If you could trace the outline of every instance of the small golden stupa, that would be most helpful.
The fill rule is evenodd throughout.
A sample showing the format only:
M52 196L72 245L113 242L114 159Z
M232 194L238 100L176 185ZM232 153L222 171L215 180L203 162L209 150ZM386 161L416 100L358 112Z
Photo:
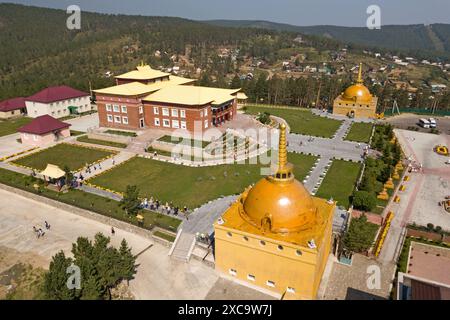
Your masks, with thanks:
M381 200L388 200L389 198L389 193L388 195L387 190L386 188L382 188L384 189L378 194L377 198Z
M359 64L358 77L356 83L350 86L340 95L333 101L333 114L342 115L358 118L376 118L376 113L377 97L372 95L367 87L363 85L362 72L362 63Z
M390 177L386 183L384 185L385 188L390 189L394 189L395 186L394 185L392 177Z

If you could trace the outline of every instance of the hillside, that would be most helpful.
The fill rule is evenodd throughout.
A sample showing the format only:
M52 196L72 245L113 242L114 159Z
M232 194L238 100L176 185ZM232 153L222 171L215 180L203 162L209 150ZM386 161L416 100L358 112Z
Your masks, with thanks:
M29 95L49 85L66 84L84 90L89 90L89 80L94 88L112 84L113 80L104 76L107 71L118 73L130 70L143 60L155 67L173 66L172 55L184 55L189 47L189 60L193 65L203 67L209 63L211 48L222 46L238 46L242 51L255 52L275 52L280 48L288 46L288 40L295 35L279 35L275 31L259 29L244 29L237 33L235 29L215 26L180 18L113 15L83 12L81 30L67 30L66 25L67 13L61 10L0 3L0 100L11 97ZM154 56L156 51L162 52L159 57Z
M376 47L394 50L402 50L406 52L413 52L419 50L423 55L430 54L447 58L450 57L450 24L433 24L428 26L420 25L390 25L382 26L380 30L372 30L362 27L345 27L324 25L322 26L298 26L287 24L277 23L266 21L240 20L212 20L208 21L203 21L214 25L232 27L246 27L268 29L280 31L298 32L298 33L323 36L329 37L341 41L371 47Z

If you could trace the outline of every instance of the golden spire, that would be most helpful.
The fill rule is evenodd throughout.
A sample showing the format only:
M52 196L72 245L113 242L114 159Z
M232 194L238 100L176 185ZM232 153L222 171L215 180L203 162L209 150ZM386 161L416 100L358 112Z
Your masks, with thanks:
M293 168L292 164L288 163L287 160L287 150L286 129L286 125L281 123L280 128L279 146L278 155L278 167L277 171L275 175L275 178L280 179L289 179L293 178L293 173L292 175Z
M362 64L360 61L358 73L357 84L363 84L362 73Z
M279 154L278 169L279 171L283 169L286 166L287 162L287 154L286 135L286 125L281 123L280 128L279 147Z

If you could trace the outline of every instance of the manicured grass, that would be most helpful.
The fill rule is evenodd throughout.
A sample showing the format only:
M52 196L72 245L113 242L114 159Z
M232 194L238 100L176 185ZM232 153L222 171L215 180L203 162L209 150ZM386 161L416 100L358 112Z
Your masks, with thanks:
M128 185L137 185L143 197L153 197L163 202L171 202L181 207L186 206L190 208L194 208L222 196L240 193L249 185L256 182L263 177L260 168L269 165L253 164L234 164L205 167L188 167L144 158L136 157L126 163L96 177L89 181L90 183L123 193ZM289 161L295 165L294 173L297 179L302 181L315 161L317 157L299 154L289 154Z
M331 138L340 126L341 125L341 121L313 115L309 110L299 109L286 109L266 107L259 107L248 105L246 111L247 113L256 114L264 112L268 112L272 115L280 117L284 119L288 122L292 133L296 133L322 137Z
M198 146L196 145L201 146L202 149L212 142L207 141L203 141L192 139L185 139L178 137L173 137L169 135L165 135L156 140L169 143L176 144L182 143L183 145Z
M176 237L167 233L166 233L159 231L155 231L154 234L156 236L166 240L170 242L174 242Z
M39 170L42 170L46 168L47 164L53 164L58 166L62 169L67 165L71 171L80 169L86 165L106 157L114 153L115 152L94 148L90 148L79 146L63 143L62 143L55 146L19 159L14 161L14 163Z
M71 136L79 136L85 134L87 133L85 132L73 130L70 130Z
M127 144L109 141L97 139L91 139L84 135L85 136L78 137L77 140L78 141L86 143L95 144L99 145L115 147L120 148L126 148L127 146Z
M66 193L58 193L43 187L41 180L4 169L0 168L0 183L1 183L27 191L78 207L136 225L138 225L137 218L127 215L120 206L119 202L79 190L71 190ZM147 210L142 210L141 214L144 218L144 228L152 229L155 225L175 232L182 220ZM38 190L34 189L34 184L39 184Z
M32 118L24 117L19 117L17 118L5 120L0 120L0 136L3 136L15 133L17 132L17 129L32 121L33 120Z
M107 130L104 132L111 134L126 136L136 137L138 135L134 132L127 131L113 130Z
M372 132L373 124L369 123L353 123L350 129L350 130L345 138L345 140L367 143L369 142L370 138Z
M348 208L350 204L350 197L353 192L355 184L359 176L362 164L358 163L340 160L334 160L315 196L327 199L332 198L336 201L338 206L343 206Z

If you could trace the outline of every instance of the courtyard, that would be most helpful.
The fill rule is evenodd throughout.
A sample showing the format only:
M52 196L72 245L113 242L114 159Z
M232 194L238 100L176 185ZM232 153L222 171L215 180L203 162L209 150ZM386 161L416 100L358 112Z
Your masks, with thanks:
M257 115L259 113L267 112L271 115L285 119L289 125L291 133L295 133L300 134L320 137L331 138L342 124L342 122L338 120L318 116L313 114L310 110L298 108L286 108L286 109L270 107L263 107L248 105L246 108L246 113Z
M98 231L106 235L110 235L111 226L89 219L74 214L0 189L0 198L9 200L0 203L0 210L2 214L2 222L0 226L0 258L4 255L4 248L8 248L8 257L15 255L18 259L10 258L9 262L0 265L6 269L10 267L15 263L24 262L30 263L34 266L47 269L52 256L61 250L70 255L72 244L80 236L92 238ZM118 247L122 239L126 239L134 254L139 254L137 261L138 267L135 279L130 282L130 290L136 299L204 299L219 278L213 269L194 259L189 263L175 261L168 256L168 248L149 239L118 228L116 228L115 236L111 237L111 243ZM51 229L47 231L44 237L37 240L32 228L36 225L42 225L46 219L51 225Z
M153 197L163 202L171 202L175 205L195 208L207 202L223 196L241 193L245 188L262 178L260 169L270 165L256 164L231 164L201 167L189 167L140 157L136 157L118 166L109 171L93 178L89 182L95 185L121 192L125 191L127 185L136 185L140 190L142 197ZM317 158L309 155L290 153L288 157L290 162L294 164L295 168L294 174L298 180L304 179Z
M53 164L58 166L62 169L67 165L71 171L77 171L84 167L86 164L90 164L110 156L115 153L104 149L84 147L71 144L61 143L51 147L31 154L15 160L13 163L38 170L44 170L48 164Z

